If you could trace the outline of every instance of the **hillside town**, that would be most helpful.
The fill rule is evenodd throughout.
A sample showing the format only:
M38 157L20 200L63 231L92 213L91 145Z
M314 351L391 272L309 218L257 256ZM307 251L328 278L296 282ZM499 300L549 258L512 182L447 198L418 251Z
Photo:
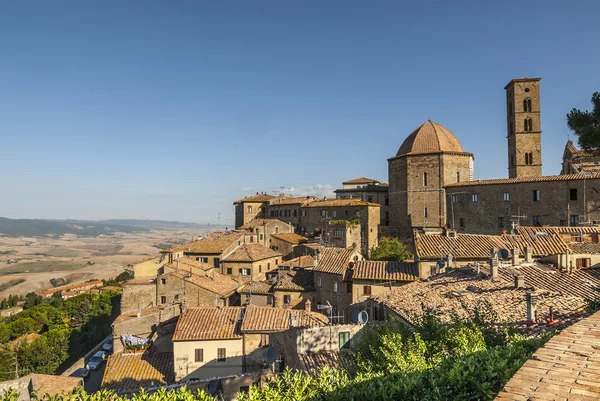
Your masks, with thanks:
M506 84L508 178L474 181L474 155L464 150L457 136L443 126L429 119L411 133L388 160L389 183L363 177L345 180L332 198L302 197L262 192L234 200L235 228L217 231L171 248L134 266L134 278L122 284L120 314L112 324L112 349L102 369L101 387L129 397L143 389L151 393L161 388L201 390L225 400L234 400L254 387L262 387L287 368L311 374L325 367L346 367L353 363L352 347L368 327L392 320L413 328L424 315L434 312L441 321L450 321L485 303L498 316L494 324L514 326L524 336L537 337L564 329L589 316L588 301L597 297L600 281L599 155L578 150L571 141L566 143L560 175L543 177L539 94L540 78L517 78ZM384 238L398 238L413 255L405 260L374 260L373 253ZM529 399L538 390L507 387L499 399ZM86 288L63 288L62 297L69 297ZM587 388L588 397L600 396L599 387ZM571 392L585 387L570 383Z

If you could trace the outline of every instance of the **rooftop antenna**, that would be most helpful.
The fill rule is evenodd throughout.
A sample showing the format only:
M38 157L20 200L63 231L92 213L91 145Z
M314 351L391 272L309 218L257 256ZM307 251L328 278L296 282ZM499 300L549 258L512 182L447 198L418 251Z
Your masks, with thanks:
M218 231L222 230L221 229L221 214L219 211L218 216Z
M526 219L528 215L521 215L520 212L520 208L518 208L518 212L517 215L511 215L510 221L511 223L511 234L516 234L516 227L521 224L520 223L521 218L522 219Z

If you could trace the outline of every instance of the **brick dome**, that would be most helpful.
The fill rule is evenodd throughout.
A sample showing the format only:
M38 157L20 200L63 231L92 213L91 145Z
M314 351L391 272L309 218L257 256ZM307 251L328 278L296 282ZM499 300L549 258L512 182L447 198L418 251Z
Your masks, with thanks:
M399 149L396 156L402 156L412 154L439 153L442 152L458 152L463 153L464 151L462 146L456 137L445 127L435 122L428 120L409 135L402 144Z

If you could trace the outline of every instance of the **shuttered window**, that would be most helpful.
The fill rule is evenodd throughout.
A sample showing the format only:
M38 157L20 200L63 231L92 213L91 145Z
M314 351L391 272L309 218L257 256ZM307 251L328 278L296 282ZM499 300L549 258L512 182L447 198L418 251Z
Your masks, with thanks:
M226 349L224 348L218 348L218 355L217 360L220 361L226 361Z
M195 362L203 362L204 360L203 349L195 349Z

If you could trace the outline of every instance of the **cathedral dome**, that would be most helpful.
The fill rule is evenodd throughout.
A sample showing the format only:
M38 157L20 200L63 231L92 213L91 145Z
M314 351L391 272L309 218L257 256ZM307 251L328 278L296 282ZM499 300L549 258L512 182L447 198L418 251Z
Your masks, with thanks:
M453 133L443 126L435 122L428 120L409 135L401 145L396 156L402 156L412 154L439 153L442 152L455 152L464 153L463 147Z

